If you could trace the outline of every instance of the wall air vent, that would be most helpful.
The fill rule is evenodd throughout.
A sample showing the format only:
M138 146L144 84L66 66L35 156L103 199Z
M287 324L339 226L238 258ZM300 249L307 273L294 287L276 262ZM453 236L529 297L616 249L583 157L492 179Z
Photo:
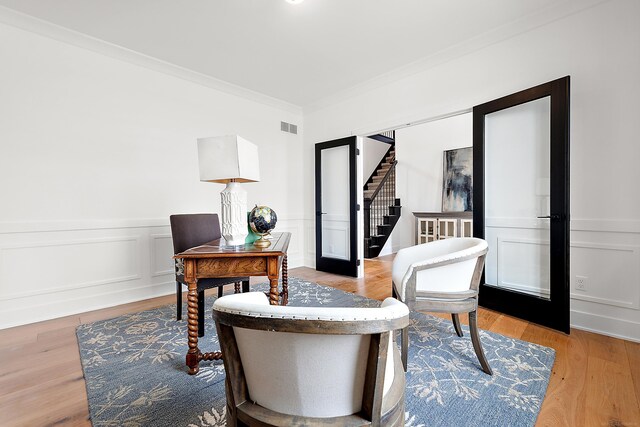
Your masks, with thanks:
M281 121L281 131L290 133L295 134L299 133L297 131L298 128L297 125L296 125Z

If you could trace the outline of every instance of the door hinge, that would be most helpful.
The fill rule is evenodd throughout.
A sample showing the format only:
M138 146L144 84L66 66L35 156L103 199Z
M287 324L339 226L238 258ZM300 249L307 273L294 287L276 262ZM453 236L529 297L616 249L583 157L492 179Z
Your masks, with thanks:
M360 149L358 148L356 148L356 155L360 155Z
M356 262L356 266L360 266L361 265L361 261L359 258Z
M356 204L356 211L360 211L361 207L359 204Z

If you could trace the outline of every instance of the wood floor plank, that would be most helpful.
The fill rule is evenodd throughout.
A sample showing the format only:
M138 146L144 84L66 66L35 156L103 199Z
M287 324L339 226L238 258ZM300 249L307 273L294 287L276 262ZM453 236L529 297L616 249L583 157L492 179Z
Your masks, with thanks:
M568 335L489 310L480 308L478 314L479 328L555 348L556 356L548 389L536 426L577 426L640 427L640 344L573 329ZM175 302L175 294L0 331L0 425L9 427L18 426L90 426L88 419L88 406L75 331L77 325L153 308ZM305 267L290 270L290 276L319 283L381 301L391 295L391 270L393 255L365 261L365 278L358 279L324 273ZM251 284L267 282L266 278L252 278ZM461 321L468 325L468 316L462 314ZM438 317L450 319L448 314L439 312ZM233 293L231 286L224 293Z
M595 357L612 362L622 363L627 360L624 340L593 333L592 332L589 341L589 355Z
M629 373L629 369L617 361L606 360L590 355L588 359L588 380L586 386L586 405L592 412L585 425L594 427L601 426L631 426L640 424L640 411L633 387L633 381Z
M584 388L586 380L588 343L580 331L576 331L570 336L538 325L528 324L522 334L521 339L527 341L554 348L556 352L556 357L550 378L549 384L537 422L537 426L581 426L585 424L585 419L588 415L585 400Z
M526 321L503 315L499 315L492 324L490 330L499 334L513 338L517 339L521 338L529 323Z
M32 426L67 425L88 419L88 406L84 379L81 373L76 372L56 380L42 383L39 387L31 387L18 392L0 396L0 405L2 417L0 425L5 426Z
M631 376L633 381L636 399L640 404L640 343L625 341L625 347L627 352L627 356L631 372Z

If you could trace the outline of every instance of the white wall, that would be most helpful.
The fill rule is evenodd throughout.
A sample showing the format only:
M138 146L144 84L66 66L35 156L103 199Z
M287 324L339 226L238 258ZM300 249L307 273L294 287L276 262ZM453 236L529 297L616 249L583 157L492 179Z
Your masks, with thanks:
M362 154L363 160L362 175L364 182L370 177L390 147L390 145L380 141L371 138L363 137L363 147Z
M303 211L299 196L303 189L301 177L302 136L280 132L280 120L303 125L301 112L220 91L119 60L8 25L0 24L0 273L0 328L76 313L173 292L172 253L168 216L173 213L219 212L221 184L199 183L195 138L237 133L260 146L261 182L246 184L249 204L269 204L279 215L278 231L290 231L294 234L289 253L290 267L302 265L304 241Z
M396 157L398 161L396 183L398 196L401 200L402 210L402 215L392 234L391 239L392 243L391 250L395 252L400 249L414 244L415 238L415 219L411 212L440 212L442 207L443 151L472 146L472 117L470 113L461 115L396 130Z
M640 145L637 141L640 130L640 106L637 101L640 97L640 29L638 22L640 3L635 0L612 0L511 37L397 80L387 79L388 83L339 101L329 106L305 114L305 165L312 161L311 145L316 142L351 134L369 134L382 129L469 108L484 102L567 75L571 76L571 321L574 326L640 341L640 199L635 188L640 180ZM581 292L574 289L574 275L589 276L587 292ZM306 191L313 186L313 175L307 172ZM305 205L310 219L311 199L307 198Z

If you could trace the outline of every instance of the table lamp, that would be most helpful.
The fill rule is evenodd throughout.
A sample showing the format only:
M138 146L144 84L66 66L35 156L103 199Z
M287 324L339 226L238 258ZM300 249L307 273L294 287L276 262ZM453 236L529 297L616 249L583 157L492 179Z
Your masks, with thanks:
M221 193L221 221L222 235L230 246L244 245L248 234L247 217L247 201L246 192L239 183L259 181L259 171L258 150L257 146L241 137L236 135L228 135L216 137L201 138L197 139L200 181L205 182L227 183L226 187Z

